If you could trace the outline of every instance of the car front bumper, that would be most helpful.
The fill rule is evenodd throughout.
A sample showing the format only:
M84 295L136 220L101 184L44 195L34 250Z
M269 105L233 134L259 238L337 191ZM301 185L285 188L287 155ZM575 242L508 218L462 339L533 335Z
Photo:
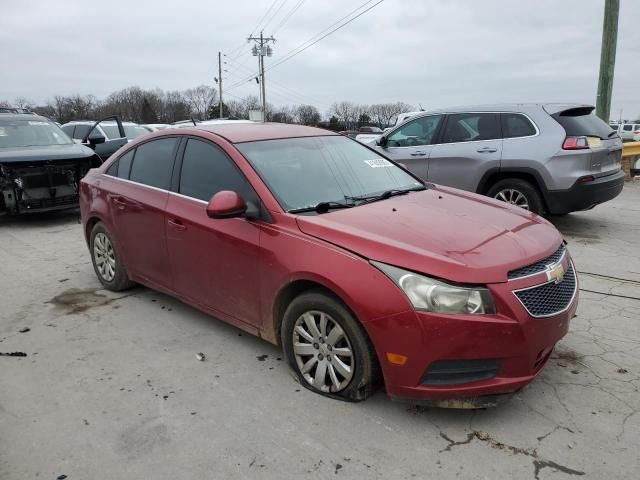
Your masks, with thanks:
M495 405L500 396L518 391L532 381L547 362L556 344L568 331L570 319L574 316L577 305L577 291L566 311L547 318L532 318L520 303L514 300L511 282L491 287L502 314L492 315L445 315L423 312L409 311L369 323L367 328L378 353L384 375L387 393L393 399L408 401L415 404L459 408L478 408ZM391 364L386 353L394 353L408 357L405 365Z
M550 214L563 214L575 211L586 210L617 197L623 189L625 176L623 171L621 170L613 174L597 178L590 182L582 183L577 182L570 188L566 190L550 190L545 193L545 200Z

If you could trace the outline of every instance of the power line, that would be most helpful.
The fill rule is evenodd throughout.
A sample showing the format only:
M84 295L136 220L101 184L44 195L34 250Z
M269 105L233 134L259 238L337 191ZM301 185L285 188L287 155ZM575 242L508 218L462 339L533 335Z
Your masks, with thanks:
M270 70L296 56L304 51L332 34L355 20L377 6L385 0L379 0L378 2L372 5L354 17L350 18L349 20L330 31L316 40L297 51L293 50L286 54L284 58L270 65L266 70ZM366 4L371 2L365 2Z
M273 8L277 2L279 0L274 0L268 9L263 16L252 30L250 36L252 36L254 32L258 31L259 27L263 21Z
M262 31L266 30L266 29L269 24L278 14L282 8L287 2L289 0L282 0L282 1L279 6L269 18L266 22L261 28Z
M375 0L368 0L338 20L295 48L291 50L279 60L269 66L264 70L270 70L296 56L317 43L369 11L384 1L385 0L379 0L375 3L356 15L352 17L351 16ZM245 81L249 80L257 74L257 73L247 77ZM234 88L239 85L240 82L229 87L230 88ZM342 23L345 19L349 19L346 22Z
M305 1L306 0L299 0L297 4L293 7L274 28L271 35L275 35L275 34L289 19L302 5Z

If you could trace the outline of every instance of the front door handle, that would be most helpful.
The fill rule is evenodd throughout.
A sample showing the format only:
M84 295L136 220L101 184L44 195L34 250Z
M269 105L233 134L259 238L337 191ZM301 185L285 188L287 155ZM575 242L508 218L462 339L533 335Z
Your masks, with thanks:
M483 147L485 148L478 149L477 152L480 153L493 153L497 152L497 148L489 147Z
M112 202L119 210L123 210L125 209L127 204L126 203L121 197L112 197Z
M181 232L185 231L186 230L186 226L178 219L168 219L168 224L173 227L176 231Z
M426 154L426 152L424 151L416 151L409 154L412 156L425 156Z

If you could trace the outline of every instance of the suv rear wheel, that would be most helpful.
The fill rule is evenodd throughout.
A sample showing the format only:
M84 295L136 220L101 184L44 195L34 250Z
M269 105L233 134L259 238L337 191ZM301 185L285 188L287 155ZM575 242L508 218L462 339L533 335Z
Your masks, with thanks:
M499 181L491 187L487 193L488 196L525 209L538 214L542 214L544 210L542 199L536 187L528 181L515 178L510 178Z

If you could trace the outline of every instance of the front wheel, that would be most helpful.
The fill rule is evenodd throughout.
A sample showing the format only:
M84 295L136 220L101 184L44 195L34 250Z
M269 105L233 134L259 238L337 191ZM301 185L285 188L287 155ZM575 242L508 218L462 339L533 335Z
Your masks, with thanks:
M378 373L378 365L375 353L363 329L350 312L336 299L322 292L313 292L305 293L294 299L285 312L281 332L281 339L285 356L297 375L302 385L314 392L351 401L362 401L376 391Z
M542 199L536 187L528 181L516 178L512 178L499 181L491 187L487 193L488 196L530 211L534 213L540 214L544 213L544 209Z

